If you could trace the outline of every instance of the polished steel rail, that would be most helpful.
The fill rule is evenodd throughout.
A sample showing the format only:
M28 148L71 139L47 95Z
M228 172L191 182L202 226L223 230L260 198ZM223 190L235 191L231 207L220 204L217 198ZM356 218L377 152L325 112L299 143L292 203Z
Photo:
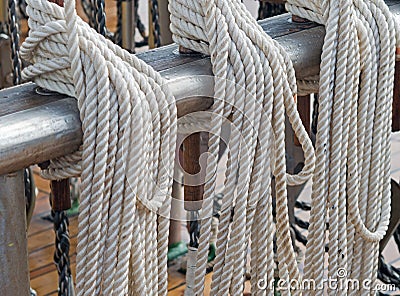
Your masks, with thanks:
M35 164L76 151L82 142L81 124L75 99L59 94L45 91L32 83L21 85L0 91L0 259L0 289L2 295L28 295L28 277L25 215L22 169L30 165ZM207 110L212 104L213 77L209 57L196 54L179 54L175 44L137 55L143 60L155 68L166 80L177 99L178 115L180 116L196 111ZM324 28L313 23L293 23L289 13L260 22L264 30L282 45L289 54L294 64L297 78L301 79L318 74L324 35ZM387 2L392 12L400 19L400 2L392 0ZM295 146L289 148L289 153L298 154Z
M78 148L81 142L81 126L75 100L62 95L40 91L34 84L30 83L0 91L0 174L19 170L30 165L73 152ZM212 96L213 80L206 77L212 75L209 58L201 55L179 54L176 45L172 45L142 53L137 56L158 70L168 82L173 93L177 97L186 99L177 102L179 115L193 111L206 109L211 105L212 100L204 98L204 93ZM313 23L293 23L289 14L284 15L259 22L266 32L281 44L290 55L296 71L296 76L300 79L318 74L324 35L324 28ZM400 4L395 1L387 1L393 13L397 15L400 21ZM198 97L200 92L203 96Z

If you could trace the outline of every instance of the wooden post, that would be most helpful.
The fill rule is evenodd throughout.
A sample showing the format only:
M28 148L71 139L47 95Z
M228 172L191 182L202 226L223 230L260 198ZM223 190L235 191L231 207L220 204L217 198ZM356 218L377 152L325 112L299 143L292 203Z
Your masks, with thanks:
M22 295L29 295L29 275L28 260L26 218L26 208L24 194L24 188L23 171L0 175L0 288L1 294L5 296Z
M135 17L135 8L134 1L132 0L128 0L130 1L122 1L121 5L122 13L122 47L127 50L131 52L135 52L135 41L134 39L136 26Z
M5 24L8 22L7 18L8 2L7 0L0 0L0 23Z
M194 175L199 173L201 168L199 162L199 158L201 154L200 145L200 133L198 132L188 136L183 143L183 167L185 171L185 174L189 174ZM190 211L196 211L201 209L201 202L204 190L204 184L196 185L188 185L188 182L184 182L184 204L185 210Z
M168 8L168 1L163 0L159 0L159 21L160 27L161 41L161 45L164 46L173 43L172 36L172 34L170 30L170 14Z
M51 186L51 201L52 209L55 211L63 211L67 210L71 208L70 188L70 184L69 179L63 179L59 181L55 180L51 181L50 188Z

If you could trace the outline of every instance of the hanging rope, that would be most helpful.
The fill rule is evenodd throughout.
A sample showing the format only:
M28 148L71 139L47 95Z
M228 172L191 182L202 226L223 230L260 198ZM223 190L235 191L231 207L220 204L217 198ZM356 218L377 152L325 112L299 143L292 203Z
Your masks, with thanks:
M393 18L384 1L311 1L289 0L286 8L294 14L326 25L326 34L321 63L318 104L318 123L315 148L317 161L313 181L310 222L304 271L304 278L315 279L317 285L322 283L324 271L324 252L326 240L325 221L329 221L328 234L329 257L328 276L336 280L338 270L342 268L347 271L347 278L363 280L368 279L372 281L372 288L376 281L378 260L379 240L383 238L389 222L390 210L390 143L395 47L395 34ZM315 295L316 291L306 291L311 295ZM336 291L330 291L331 296Z
M21 50L22 57L33 64L23 71L23 79L33 79L40 86L77 97L82 123L84 144L75 154L52 160L43 175L55 179L82 175L77 264L77 295L110 294L166 295L167 291L166 269L170 200L176 133L176 117L175 102L159 75L144 63L96 33L77 17L73 0L66 1L64 9L45 1L29 0L27 10L31 31ZM189 251L186 295L202 295L207 264L220 137L223 118L232 118L224 195L218 229L216 260L211 288L212 295L242 295L246 262L250 256L252 290L256 294L264 294L256 288L260 279L270 282L274 280L274 236L276 236L276 256L280 278L288 283L301 278L293 246L288 216L287 185L299 185L308 180L314 170L314 151L296 109L297 86L293 66L288 56L279 44L266 35L239 0L170 0L172 38L181 46L211 56L215 82L203 203L200 215L201 225L198 244ZM326 25L319 83L319 110L316 146L317 166L314 174L310 224L307 246L304 276L322 284L327 221L329 226L328 243L328 275L334 279L339 268L347 269L351 278L376 280L378 243L385 233L390 213L390 151L389 146L395 50L395 34L392 16L382 1L343 0L326 2L291 0L287 7L297 14ZM285 112L304 151L305 163L303 170L297 175L286 174L285 133ZM272 175L275 179L276 217L272 215ZM282 295L301 294L300 290L284 290ZM251 239L251 255L246 256Z
M167 294L167 258L170 194L176 138L176 113L174 100L158 74L144 63L96 33L76 15L74 1L65 1L65 9L44 0L40 1L27 1L28 24L31 30L21 49L21 56L32 64L23 71L23 79L32 79L42 87L77 97L84 132L82 149L75 154L50 161L49 167L43 174L55 180L80 174L82 178L79 215L77 257L77 295L123 295L127 294L150 295Z
M210 55L215 77L214 104L212 109L215 116L211 120L209 152L213 157L208 157L204 200L201 215L201 226L198 252L192 252L187 256L196 256L195 260L188 259L188 268L186 295L202 295L211 227L212 201L215 185L214 170L218 153L221 124L221 116L227 117L232 113L232 125L224 195L218 231L216 260L211 291L211 295L238 295L242 293L248 242L251 237L251 273L252 291L257 292L257 283L259 279L274 280L274 263L273 248L274 230L272 214L271 173L275 175L277 198L276 231L278 246L279 276L285 279L300 279L291 239L287 205L287 185L301 184L307 180L313 169L313 149L296 110L295 98L296 86L293 67L289 58L279 45L264 33L240 1L195 1L175 0L170 2L170 6L173 38L178 44L195 51ZM303 171L297 176L286 175L284 132L285 109L293 128L303 147L306 161ZM233 216L231 216L233 204L236 207ZM196 262L195 266L189 266L190 261Z

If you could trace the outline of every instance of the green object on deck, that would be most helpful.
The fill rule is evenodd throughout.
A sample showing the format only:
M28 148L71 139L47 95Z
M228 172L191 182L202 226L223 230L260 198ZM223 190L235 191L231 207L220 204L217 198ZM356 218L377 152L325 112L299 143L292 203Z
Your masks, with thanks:
M168 251L168 256L167 254L168 261L176 259L182 256L188 252L187 244L185 242L181 241L179 242L174 243L170 245L169 244Z
M210 262L215 259L216 255L215 252L216 254L216 247L214 243L211 243L209 247L208 260L208 262Z
M78 199L74 199L72 202L71 208L67 210L67 214L69 218L70 217L75 216L79 214L79 203Z

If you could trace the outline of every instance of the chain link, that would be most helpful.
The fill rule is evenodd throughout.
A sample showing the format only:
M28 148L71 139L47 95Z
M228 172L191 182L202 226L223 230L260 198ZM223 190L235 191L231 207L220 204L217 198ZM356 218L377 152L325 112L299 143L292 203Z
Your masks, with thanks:
M152 22L152 26L154 41L154 46L156 47L160 47L161 45L161 35L159 21L159 15L158 0L151 0L150 4L151 4L150 10L151 14Z
M21 61L19 55L19 29L16 8L16 0L8 0L8 22L9 20L8 27L9 35L11 39L11 54L13 70L13 84L16 85L20 84L21 80Z
M263 1L259 1L258 18L259 20L263 19L282 14L286 12L284 4L273 4Z
M58 296L68 296L73 291L70 291L72 277L71 276L70 264L69 251L70 247L69 230L68 231L69 223L68 217L65 211L53 211L51 212L54 223L55 239L55 247L54 260L59 276L59 285Z

